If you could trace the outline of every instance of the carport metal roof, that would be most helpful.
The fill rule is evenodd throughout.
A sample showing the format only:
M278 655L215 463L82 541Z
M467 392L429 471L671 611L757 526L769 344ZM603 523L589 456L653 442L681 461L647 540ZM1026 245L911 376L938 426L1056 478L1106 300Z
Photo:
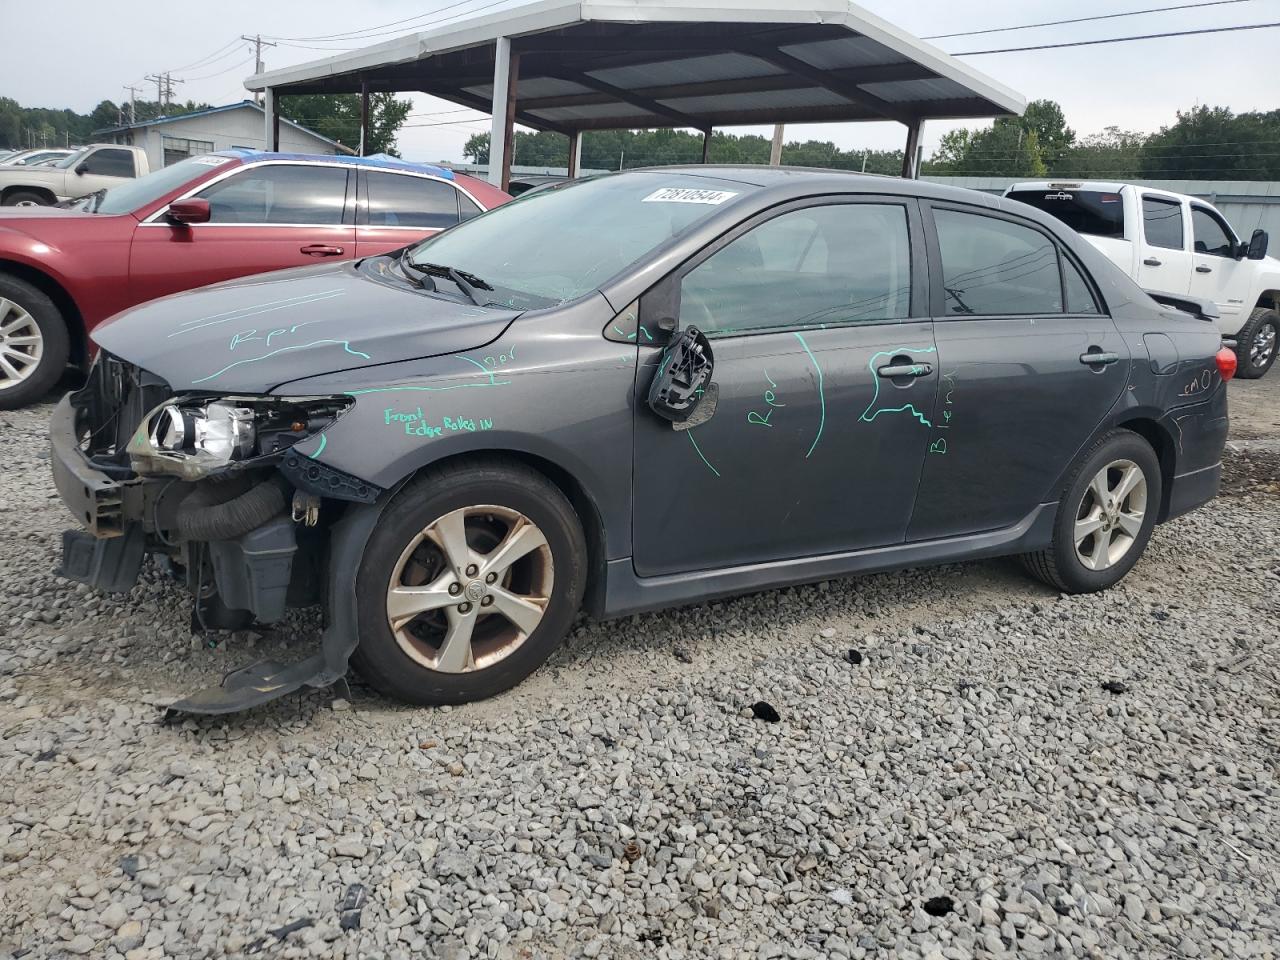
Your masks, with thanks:
M566 133L573 143L571 166L576 167L582 130L683 127L704 130L704 154L712 126L798 122L896 120L909 127L904 175L914 175L920 125L924 120L986 117L1023 113L1026 100L1011 89L845 0L809 0L793 8L756 0L537 0L528 4L436 27L363 49L250 77L245 86L267 92L269 142L274 134L274 95L328 93L421 92L492 114L491 179L508 176L513 123Z

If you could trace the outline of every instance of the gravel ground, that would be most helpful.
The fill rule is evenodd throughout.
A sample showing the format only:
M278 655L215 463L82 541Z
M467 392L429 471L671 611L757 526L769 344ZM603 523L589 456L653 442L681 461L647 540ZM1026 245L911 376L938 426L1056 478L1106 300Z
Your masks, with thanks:
M0 555L0 956L47 957L662 957L1280 957L1280 377L1231 387L1236 421L1224 496L1209 508L1158 529L1144 561L1117 590L1075 599L1047 592L1006 560L839 581L579 628L553 662L511 694L465 708L403 709L356 685L350 703L311 693L230 719L161 723L155 704L259 656L305 650L316 625L299 619L278 635L208 646L189 636L186 598L155 578L120 600L69 587L50 575L66 516L49 481L43 435L49 406L0 415L5 448L0 504L7 531ZM752 713L759 701L776 709L776 723Z

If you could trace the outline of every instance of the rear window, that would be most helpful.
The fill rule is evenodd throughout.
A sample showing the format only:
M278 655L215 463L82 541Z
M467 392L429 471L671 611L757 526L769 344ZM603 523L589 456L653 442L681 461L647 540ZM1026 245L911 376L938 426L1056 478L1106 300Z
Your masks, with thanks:
M1048 189L1013 191L1009 193L1008 197L1046 212L1081 234L1123 239L1124 233L1123 205L1120 194L1089 191Z

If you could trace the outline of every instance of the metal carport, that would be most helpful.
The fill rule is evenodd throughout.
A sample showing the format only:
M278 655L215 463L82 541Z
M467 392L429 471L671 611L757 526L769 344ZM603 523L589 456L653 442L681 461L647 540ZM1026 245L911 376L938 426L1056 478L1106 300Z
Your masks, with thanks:
M570 137L570 174L578 170L583 131L628 128L693 128L704 132L704 161L713 127L767 123L894 120L907 126L903 176L915 177L921 128L925 120L1020 115L1027 105L1021 95L846 0L810 0L793 8L759 0L717 3L712 0L539 0L525 5L432 28L366 48L248 78L246 88L264 92L268 144L277 142L276 95L362 92L367 124L367 97L372 92L421 92L492 114L489 180L505 189L509 183L514 123Z

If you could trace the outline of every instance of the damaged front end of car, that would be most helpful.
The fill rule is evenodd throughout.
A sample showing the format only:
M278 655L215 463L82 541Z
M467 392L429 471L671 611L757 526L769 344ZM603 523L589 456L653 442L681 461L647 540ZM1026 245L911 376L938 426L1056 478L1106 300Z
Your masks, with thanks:
M61 400L50 424L52 470L60 495L85 529L64 531L61 576L107 591L126 592L137 580L146 556L152 556L193 594L192 630L233 630L280 622L290 608L324 605L326 629L320 651L291 667L265 661L234 671L219 685L172 704L173 710L214 713L238 711L306 686L323 687L342 679L356 636L354 624L346 623L355 604L332 602L351 588L364 540L377 512L348 509L377 501L383 490L314 461L303 449L314 453L324 442L324 433L354 402L349 396L299 397L193 394L173 395L164 380L101 351L84 387ZM347 571L341 582L334 571Z

